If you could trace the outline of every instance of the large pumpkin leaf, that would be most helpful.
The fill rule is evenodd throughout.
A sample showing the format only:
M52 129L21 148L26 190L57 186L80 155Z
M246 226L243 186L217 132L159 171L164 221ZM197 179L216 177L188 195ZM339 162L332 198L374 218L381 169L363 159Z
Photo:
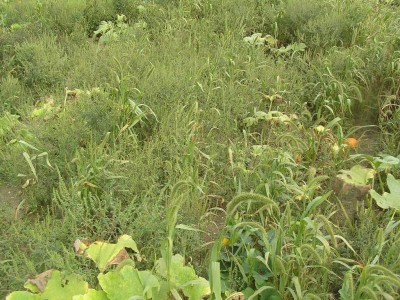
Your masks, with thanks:
M41 274L33 280L28 280L25 287L39 294L34 294L27 292L14 292L5 299L9 300L71 300L76 295L85 294L88 290L88 283L75 274L64 276L58 270L51 270Z
M104 272L109 265L121 263L124 260L129 258L129 256L125 249L125 248L129 248L138 253L137 245L130 235L122 235L118 240L116 244L113 244L105 242L97 241L89 245L88 245L82 240L78 240L75 242L75 246L78 253L82 251L90 258L94 261L101 272Z
M204 278L200 277L196 280L189 281L179 287L183 290L184 295L188 297L189 300L196 300L201 299L206 296L211 294L210 286L208 281Z
M398 167L400 166L400 155L397 157L395 157L388 155L381 157L375 157L374 161L378 166L378 170L381 171L387 171L393 168Z
M51 275L43 292L40 299L57 300L71 300L73 296L77 295L84 294L88 291L88 283L75 274L68 275L62 278L60 271L54 270Z
M396 180L393 175L389 174L388 173L387 180L387 184L390 191L390 193L384 192L383 195L378 194L376 191L372 190L370 191L371 197L376 201L377 205L384 209L393 208L397 210L400 210L400 180Z
M6 297L6 300L39 300L43 299L39 296L41 295L34 294L24 291L17 291L12 293Z
M372 169L363 167L359 165L355 165L349 170L340 170L340 174L336 176L340 178L347 183L355 185L365 185L369 183L370 179L374 179L375 171Z
M135 296L141 299L151 299L152 295L152 289L154 288L158 289L159 285L158 279L148 271L139 271L131 266L127 265L119 270L111 271L106 274L99 273L98 278L99 282L102 288L106 293L110 300L127 300Z
M52 272L55 270L48 270L38 275L33 279L29 279L24 285L24 287L32 292L37 293L43 292L44 291L49 279L51 278Z
M161 281L158 289L154 289L152 293L152 300L163 300L168 299L169 289L168 283L165 281Z
M174 288L178 289L183 291L184 295L190 299L188 300L197 300L211 293L209 282L205 279L197 276L192 266L184 266L184 259L181 255L177 254L172 257L171 264L171 268L170 281ZM167 272L165 260L162 258L156 262L156 271L161 277L167 278Z
M89 289L89 290L86 294L82 295L78 295L73 297L72 300L109 300L106 293L103 291L99 291L91 289Z

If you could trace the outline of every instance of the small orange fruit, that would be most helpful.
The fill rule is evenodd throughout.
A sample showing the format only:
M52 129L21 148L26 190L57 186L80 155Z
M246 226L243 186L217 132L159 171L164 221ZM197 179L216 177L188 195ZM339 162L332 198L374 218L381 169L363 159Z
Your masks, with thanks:
M350 148L354 149L357 148L358 144L358 140L354 138L346 138L345 142L343 143L346 145Z
M230 245L230 239L225 237L224 236L222 243L225 247L226 246Z

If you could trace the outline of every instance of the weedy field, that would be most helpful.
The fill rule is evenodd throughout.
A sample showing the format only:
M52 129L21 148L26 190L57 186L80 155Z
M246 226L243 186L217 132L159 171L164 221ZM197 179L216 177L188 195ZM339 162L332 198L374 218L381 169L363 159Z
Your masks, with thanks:
M0 297L10 299L232 299L400 299L400 2L395 0L0 0Z

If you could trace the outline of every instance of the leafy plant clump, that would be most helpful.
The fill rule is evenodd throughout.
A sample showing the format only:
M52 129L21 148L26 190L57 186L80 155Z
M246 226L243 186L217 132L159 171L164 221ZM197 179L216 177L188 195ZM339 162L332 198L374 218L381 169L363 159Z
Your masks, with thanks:
M239 300L246 299L399 299L400 249L399 194L400 162L400 37L398 1L354 0L247 0L182 0L176 1L146 0L0 0L0 291L0 298L13 297L32 299L197 299Z
M400 209L400 180L396 180L392 174L388 174L387 179L387 185L390 191L389 193L385 192L381 195L376 192L377 191L371 190L370 192L372 197L376 202L378 206L384 209L393 208L391 209L396 209L398 212Z
M49 270L26 282L24 286L28 291L14 292L7 296L6 300L33 299L71 299L75 300L84 299L102 300L108 299L112 300L137 298L142 299L167 299L171 293L177 297L181 293L191 300L196 300L210 294L209 284L207 280L197 276L192 266L186 266L183 257L179 255L171 256L171 270L167 272L166 263L163 258L156 261L154 271L148 270L141 271L135 268L135 259L130 258L127 249L133 250L136 261L141 258L135 242L129 235L122 235L116 244L97 241L91 244L86 240L76 240L75 245L76 252L93 260L100 272L97 277L100 288L99 290L92 289L82 277L76 274L67 275L57 270ZM117 265L117 268L110 269L110 265Z

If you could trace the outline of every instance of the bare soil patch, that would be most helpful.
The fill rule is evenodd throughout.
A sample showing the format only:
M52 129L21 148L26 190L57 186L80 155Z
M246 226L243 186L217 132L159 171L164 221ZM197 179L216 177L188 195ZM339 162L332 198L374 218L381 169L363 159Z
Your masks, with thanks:
M19 189L15 187L5 186L0 186L0 214L4 216L3 219L9 220L15 217L16 215L16 211L18 207L22 200L22 191Z

